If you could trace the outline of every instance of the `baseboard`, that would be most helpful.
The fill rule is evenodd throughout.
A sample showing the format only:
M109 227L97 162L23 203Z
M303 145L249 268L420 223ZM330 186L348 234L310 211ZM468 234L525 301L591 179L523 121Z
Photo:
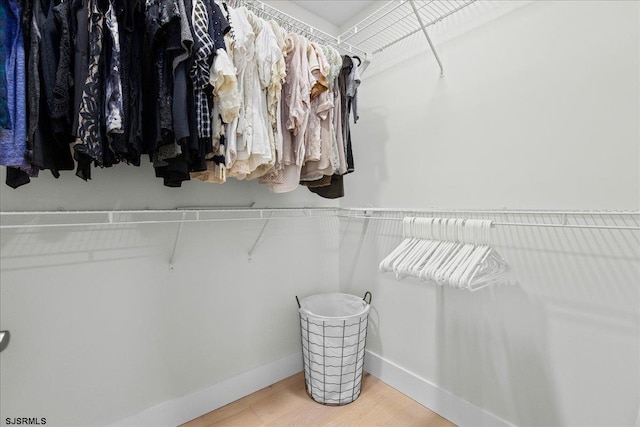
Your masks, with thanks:
M514 425L475 405L443 389L427 380L416 375L377 354L367 350L365 358L365 370L382 381L409 397L457 425L463 427L467 426L480 427L484 426L491 427L514 427Z
M226 380L185 396L164 402L126 419L114 423L109 427L174 427L225 405L293 375L302 370L302 356L297 352L283 358L233 377Z
M300 353L295 353L185 396L164 402L135 415L113 424L109 427L174 427L225 405L284 379L302 370L302 359ZM412 373L375 353L367 350L365 360L365 370L382 381L459 426L490 427L513 427L514 425Z

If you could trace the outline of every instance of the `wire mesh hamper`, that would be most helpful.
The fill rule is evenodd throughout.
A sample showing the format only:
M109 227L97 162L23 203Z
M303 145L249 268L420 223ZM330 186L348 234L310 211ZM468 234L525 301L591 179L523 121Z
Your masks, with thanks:
M371 300L371 292L366 292L364 298L342 293L329 293L313 295L298 301L301 329L304 374L307 392L312 399L319 403L330 405L345 405L354 401L360 396L369 311Z

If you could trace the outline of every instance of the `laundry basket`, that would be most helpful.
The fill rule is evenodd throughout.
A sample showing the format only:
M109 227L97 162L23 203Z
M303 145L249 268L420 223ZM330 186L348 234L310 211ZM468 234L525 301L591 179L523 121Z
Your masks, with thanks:
M312 399L319 403L330 405L344 405L352 402L360 396L367 328L372 293L366 292L364 298L342 293L327 293L310 296L298 301L301 327L304 374L307 392Z

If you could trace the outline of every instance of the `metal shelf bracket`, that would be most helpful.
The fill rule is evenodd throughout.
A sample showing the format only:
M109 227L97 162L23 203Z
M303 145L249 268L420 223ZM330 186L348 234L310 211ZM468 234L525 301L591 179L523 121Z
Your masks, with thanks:
M172 270L174 269L174 265L176 250L178 246L179 240L181 236L182 231L184 224L184 222L186 218L187 212L183 212L182 215L182 220L179 224L178 231L177 230L176 236L173 247L171 256L169 262L169 269ZM197 214L198 218L199 216L199 211Z
M426 27L415 5L415 0L409 0L410 4L423 32L432 51L437 61L440 68L440 76L444 78L444 70L443 65L436 50L426 29Z
M273 211L270 211L268 216L265 221L254 243L248 252L248 260L252 262L252 257L257 247L257 246L261 239L270 220L273 215ZM263 211L260 212L260 216L262 219L263 215Z

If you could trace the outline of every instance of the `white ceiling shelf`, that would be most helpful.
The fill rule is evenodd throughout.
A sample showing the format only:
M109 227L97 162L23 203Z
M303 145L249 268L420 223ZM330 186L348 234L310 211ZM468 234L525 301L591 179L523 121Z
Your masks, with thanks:
M369 53L352 44L341 42L339 38L323 31L269 5L259 0L225 0L231 7L239 7L244 6L262 18L268 20L274 20L282 27L287 30L304 36L310 40L334 47L344 54L357 55L365 59L369 57Z
M347 43L367 52L372 56L390 47L423 29L408 0L393 0L385 3L382 7L347 30L338 37L341 43ZM477 0L415 0L414 4L425 28L429 27L474 3Z
M439 63L440 61L427 33L428 28L474 3L477 0L393 0L385 2L383 6L360 21L338 36L334 36L316 28L259 0L226 0L233 7L245 6L258 15L266 19L273 19L284 28L302 35L311 40L336 47L342 54L356 55L365 61L370 61L379 53L407 38L419 32L423 31Z

